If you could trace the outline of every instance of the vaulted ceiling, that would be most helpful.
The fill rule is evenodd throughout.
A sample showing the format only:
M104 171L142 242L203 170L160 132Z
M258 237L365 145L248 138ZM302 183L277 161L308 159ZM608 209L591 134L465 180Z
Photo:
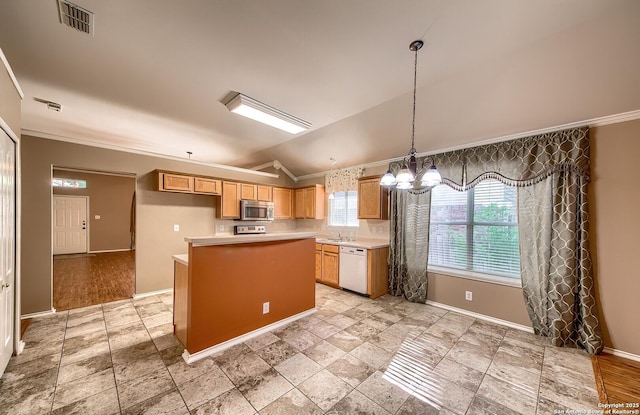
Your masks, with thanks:
M322 0L181 0L75 0L76 4L95 13L94 37L60 24L57 1L11 1L0 4L0 44L24 92L22 133L55 139L149 152L186 158L189 150L196 160L248 168L277 159L297 176L328 170L331 156L343 167L403 156L410 148L413 71L413 53L407 48L414 39L426 42L418 57L416 148L421 153L473 144L486 139L640 109L640 0ZM291 135L228 112L221 102L232 91L240 92L314 124L304 133ZM35 98L61 103L61 113L49 110Z

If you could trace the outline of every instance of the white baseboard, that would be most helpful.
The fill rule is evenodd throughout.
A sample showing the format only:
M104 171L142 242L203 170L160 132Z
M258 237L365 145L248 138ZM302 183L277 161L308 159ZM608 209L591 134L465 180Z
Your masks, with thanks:
M314 308L278 321L245 334L226 341L198 352L191 354L185 349L182 355L183 359L189 364L227 349L233 346L254 338L292 322L310 315L316 312L317 308Z
M56 313L57 312L55 308L53 308L49 311L46 311L33 313L25 314L20 316L21 319L35 318L40 317L48 316Z
M433 301L427 300L426 304L430 305L451 311L490 322L526 332L533 333L533 328L519 324L478 313L473 312Z
M619 350L617 349L605 347L603 351L612 355L619 357L624 358L635 361L640 362L640 355L638 355Z
M156 295L157 295L174 292L173 291L172 287L168 289L160 290L142 293L134 293L133 297L131 298L135 299L139 299Z
M87 253L93 254L100 253L110 253L117 252L134 251L134 249L125 248L127 249L122 249L104 250L92 250Z

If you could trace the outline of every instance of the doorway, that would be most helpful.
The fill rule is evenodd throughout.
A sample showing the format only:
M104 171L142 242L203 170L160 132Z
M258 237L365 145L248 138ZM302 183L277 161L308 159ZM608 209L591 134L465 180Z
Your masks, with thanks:
M2 375L14 350L14 340L13 342L15 314L14 299L16 236L16 175L15 142L0 128L0 268L0 376Z
M60 311L131 298L135 291L135 193L136 175L85 170L63 167L52 167L52 215L53 237L52 255L53 269L53 308Z

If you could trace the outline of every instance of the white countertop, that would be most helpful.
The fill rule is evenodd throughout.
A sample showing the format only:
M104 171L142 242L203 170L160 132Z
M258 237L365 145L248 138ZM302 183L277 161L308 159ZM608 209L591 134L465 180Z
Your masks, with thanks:
M211 236L199 237L185 237L185 241L196 246L221 245L250 243L261 242L300 239L315 238L316 234L315 232L284 232L280 233L254 234L245 235L223 234Z
M316 238L317 243L352 247L368 249L374 249L381 248L389 246L389 241L383 240L364 239L352 241L339 241L331 239L323 238Z
M179 262L187 266L188 266L188 254L182 254L178 255L173 255L172 258L175 261Z

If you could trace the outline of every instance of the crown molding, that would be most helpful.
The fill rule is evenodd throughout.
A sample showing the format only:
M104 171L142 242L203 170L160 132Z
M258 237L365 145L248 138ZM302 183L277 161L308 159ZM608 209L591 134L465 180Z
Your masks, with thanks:
M64 136L47 133L35 130L26 129L22 129L21 134L47 139L94 147L124 152L177 161L227 170L263 177L276 178L281 177L277 174L264 172L243 168L214 163L210 163L173 156L147 151L133 149L121 146L86 141Z
M496 143L537 135L543 134L566 129L585 126L592 127L597 127L640 119L640 110L636 110L574 122L541 129L533 130L487 139L477 141L467 144L434 150L417 154L418 157L422 157L452 151L483 145ZM370 168L374 167L385 166L392 162L403 160L404 156L362 164L353 167ZM330 170L319 172L296 177L299 181L321 177L327 174Z

